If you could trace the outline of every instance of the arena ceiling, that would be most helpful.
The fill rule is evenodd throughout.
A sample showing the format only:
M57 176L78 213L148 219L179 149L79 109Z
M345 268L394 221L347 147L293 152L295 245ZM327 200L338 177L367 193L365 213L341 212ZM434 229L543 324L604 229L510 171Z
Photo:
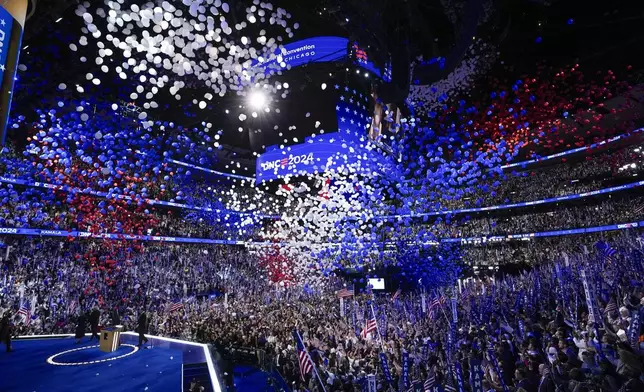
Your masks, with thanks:
M644 33L640 28L644 15L639 5L625 0L592 4L581 0L541 1L489 0L410 0L404 1L376 0L315 0L304 2L293 0L279 0L274 3L287 9L301 26L293 40L322 35L346 36L359 41L377 65L381 65L390 56L397 58L409 57L409 64L415 64L412 83L428 84L441 79L463 58L463 44L469 42L471 33L498 48L498 63L511 64L517 75L528 72L541 62L559 66L581 62L592 68L621 67L633 62L636 67L644 68L641 57L634 54L644 41ZM177 102L169 95L159 97L161 109L151 113L154 118L191 127L207 122L224 131L220 142L223 148L215 152L222 162L237 161L252 169L254 156L269 144L302 139L309 134L315 121L333 122L320 108L334 98L319 92L320 83L347 83L352 77L343 64L301 67L279 78L295 87L291 99L275 101L275 107L283 106L282 115L273 114L253 123L245 123L241 132L238 112L247 104L243 98L232 94L216 98L203 111L189 100ZM82 47L77 54L69 51L69 44L76 40L83 25L83 20L74 13L77 2L70 0L39 1L26 25L21 63L27 66L27 71L21 73L14 101L18 114L21 107L36 108L62 94L56 87L63 82L71 86L84 80L96 65L78 60L83 56ZM101 96L92 98L116 102L129 102L128 93L133 87L132 81L112 76L101 85ZM443 57L448 63L442 68L416 60ZM205 87L195 83L190 88L190 94L203 94ZM236 1L231 14L243 13L245 4ZM364 88L368 89L368 82L362 81ZM300 98L307 96L308 104ZM77 99L89 99L79 95Z

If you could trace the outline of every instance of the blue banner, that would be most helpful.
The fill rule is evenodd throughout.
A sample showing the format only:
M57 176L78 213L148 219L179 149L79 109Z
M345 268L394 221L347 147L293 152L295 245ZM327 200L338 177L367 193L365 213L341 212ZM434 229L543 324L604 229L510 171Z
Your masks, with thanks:
M455 370L455 374L458 390L458 392L465 392L464 387L463 373L462 368L460 362L456 361L454 365Z
M628 335L631 346L636 353L639 352L639 347L640 325L641 309L637 309L639 310L633 312L633 314L629 328Z
M429 340L423 344L421 351L421 356L423 361L425 361L428 359L428 355L429 345L430 344Z
M7 12L1 5L0 8L0 83L4 78L4 74L6 70L8 65L7 63L14 19L12 15Z
M0 7L0 143L4 145L13 92L21 46L23 29L21 23L17 21L24 15L12 15L12 13L19 14L27 11L27 0L13 0L9 2L5 0ZM11 13L4 8L5 6L13 11ZM24 10L21 10L21 5L24 5Z
M419 381L414 381L413 384L413 391L416 392L424 392L423 389L423 383Z
M393 385L393 380L385 353L381 352L379 355L381 363L382 370L386 380L389 385Z
M357 325L357 321L356 321L358 309L358 305L356 301L354 299L353 304L353 310L352 314L353 328L356 335L356 337L360 337L360 331Z
M198 238L182 237L152 236L146 235L118 234L94 234L89 232L60 230L21 228L12 228L0 227L0 235L29 235L55 237L64 237L85 238L102 239L125 240L152 241L164 242L183 243L217 244L238 245L245 245L246 241L219 240Z
M290 43L284 44L282 49L278 49L272 56L264 61L256 61L251 67L264 68L270 73L282 69L299 66L314 62L331 62L345 59L348 53L348 39L343 37L323 36L306 39Z
M482 361L478 359L470 358L469 362L470 368L470 388L472 392L484 392L482 383L484 374L483 372Z
M276 147L270 148L258 157L256 163L256 180L257 182L280 178L290 175L298 175L312 174L316 172L321 173L331 170L350 162L343 159L349 152L347 145L343 145L339 133L333 133L322 139L311 139L304 143L290 146L288 151L280 149Z
M519 319L518 324L519 335L521 338L522 339L526 339L525 330L525 323L523 319Z
M377 390L376 376L374 375L369 375L366 377L367 391L370 392L376 392Z
M602 320L594 304L594 300L593 293L589 285L585 269L582 269L581 272L582 282L586 299L586 302L589 314L589 322L591 318L594 324L602 324Z
M509 389L504 380L502 372L495 354L493 349L489 349L488 352L488 356L490 360L492 363L494 370L497 374L501 383L504 392L509 392Z
M458 325L457 306L457 299L455 298L451 298L451 307L453 319L452 322L453 320L454 325Z
M402 381L405 388L408 388L410 384L409 379L409 354L407 351L403 351L402 358Z

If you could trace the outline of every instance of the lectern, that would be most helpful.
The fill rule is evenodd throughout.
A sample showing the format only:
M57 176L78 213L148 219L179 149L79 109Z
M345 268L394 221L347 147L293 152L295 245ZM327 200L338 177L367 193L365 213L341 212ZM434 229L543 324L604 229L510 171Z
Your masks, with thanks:
M100 337L100 350L104 352L113 352L117 350L120 345L120 334L123 329L121 325L111 327L102 329Z

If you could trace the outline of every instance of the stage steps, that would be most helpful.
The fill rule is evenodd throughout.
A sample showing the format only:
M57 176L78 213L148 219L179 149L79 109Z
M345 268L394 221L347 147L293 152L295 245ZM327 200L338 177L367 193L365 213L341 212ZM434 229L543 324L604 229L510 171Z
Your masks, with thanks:
M184 392L188 392L190 389L190 384L193 379L198 380L203 387L205 392L213 392L212 388L209 374L207 365L204 361L204 363L190 364L183 364L183 387Z

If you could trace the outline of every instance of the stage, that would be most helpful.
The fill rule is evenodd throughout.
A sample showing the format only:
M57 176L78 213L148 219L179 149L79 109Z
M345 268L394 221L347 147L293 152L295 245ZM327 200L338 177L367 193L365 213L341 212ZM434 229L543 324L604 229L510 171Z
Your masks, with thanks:
M148 344L141 348L137 348L138 335L124 332L121 336L121 346L113 354L100 351L97 341L89 342L86 336L80 344L75 344L74 338L66 335L34 337L26 337L12 341L13 352L7 354L2 345L0 353L0 368L2 372L0 379L0 392L89 391L187 391L190 381L194 378L199 379L207 391L222 392L219 384L212 360L205 345L165 338L150 336Z

